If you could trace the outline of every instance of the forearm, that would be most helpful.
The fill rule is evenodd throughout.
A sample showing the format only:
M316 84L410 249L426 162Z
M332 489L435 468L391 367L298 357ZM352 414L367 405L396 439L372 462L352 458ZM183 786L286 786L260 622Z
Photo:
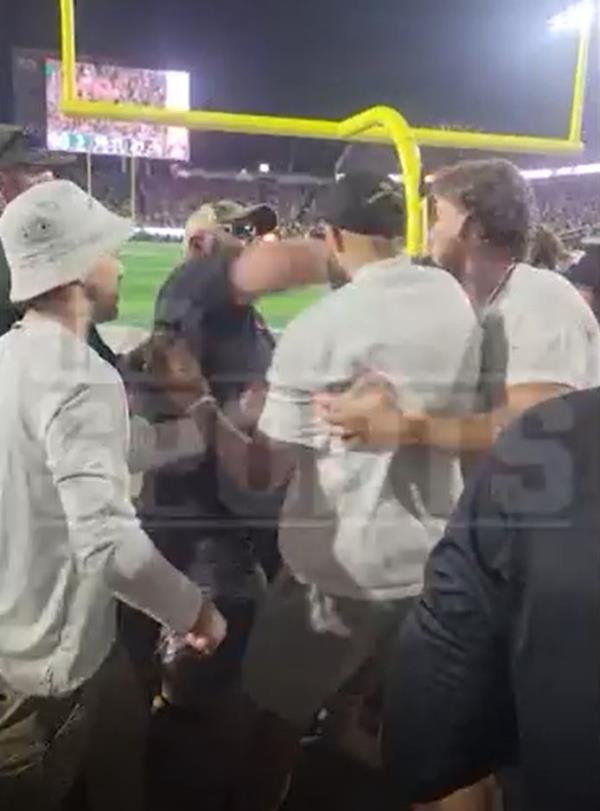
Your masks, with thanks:
M269 492L283 485L289 477L291 469L291 457L282 447L276 446L260 432L243 430L247 427L244 420L236 420L231 412L225 413L212 399L208 399L189 410L198 426L212 424L210 444L214 446L218 461L224 471L235 483L238 487L254 492Z
M422 415L409 416L409 436L414 437L417 443L452 451L462 451L469 452L488 451L496 441L500 433L512 422L529 409L548 399L557 397L569 391L569 387L553 384L526 384L507 387L505 405L490 412L475 413L456 417L452 416Z
M74 558L82 575L102 578L110 591L122 600L175 631L185 633L191 629L199 613L203 598L201 591L162 557L140 526L131 504L124 498L120 498L109 481L81 477L60 483L61 498L69 524L69 537Z
M216 436L216 445L219 461L227 473L239 487L254 493L268 493L282 486L288 481L292 466L291 456L283 446L276 445L262 433L256 432L250 436L242 434L225 419L217 419Z
M180 460L203 456L209 443L207 435L207 426L189 417L152 424L141 416L135 415L131 419L131 436L128 463L130 472L134 474L155 470Z
M478 413L459 416L417 415L408 417L410 425L410 433L414 439L415 444L424 445L448 451L487 451L494 443L503 423L502 417L496 412L489 413Z
M231 278L233 288L248 298L255 298L268 293L305 285L322 284L327 281L327 272L330 259L329 253L324 243L318 240L297 239L284 241L280 243L258 243L244 250L232 267Z

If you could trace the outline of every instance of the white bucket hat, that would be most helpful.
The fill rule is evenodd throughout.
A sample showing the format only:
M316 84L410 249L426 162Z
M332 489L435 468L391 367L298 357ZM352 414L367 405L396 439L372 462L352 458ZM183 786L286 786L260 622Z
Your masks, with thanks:
M132 223L112 213L72 182L57 179L37 185L20 195L7 205L0 219L0 237L11 272L11 302L16 303L28 301L54 289L78 281L84 281L100 257L114 252L129 239L133 231Z

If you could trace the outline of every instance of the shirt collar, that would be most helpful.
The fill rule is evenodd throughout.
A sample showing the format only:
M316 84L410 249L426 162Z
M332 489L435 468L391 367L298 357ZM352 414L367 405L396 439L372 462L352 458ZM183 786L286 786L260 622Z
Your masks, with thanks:
M405 268L412 267L412 260L405 254L401 253L393 257L368 263L359 268L353 275L352 282L356 282L370 276L371 278L373 274L387 273L391 268Z

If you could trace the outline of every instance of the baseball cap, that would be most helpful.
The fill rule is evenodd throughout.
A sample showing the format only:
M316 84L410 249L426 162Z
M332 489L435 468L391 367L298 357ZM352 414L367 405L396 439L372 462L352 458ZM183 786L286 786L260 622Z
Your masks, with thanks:
M402 237L405 222L403 195L401 188L386 176L366 171L347 174L331 186L321 207L320 215L327 224L353 233L390 238Z
M264 225L263 233L274 229L277 225L277 215L271 207L265 204L260 204L252 206L244 206L232 200L222 200L217 202L204 204L196 212L191 215L186 224L185 231L185 239L186 245L194 233L203 230L211 230L246 222L255 225Z
M75 160L74 156L49 151L41 147L34 133L26 128L9 125L0 125L0 169L21 165L49 167L67 165Z
M92 270L95 262L103 255L111 254L130 238L133 228L131 222L114 214L70 181L56 180L37 185L17 197L7 205L0 219L0 237L11 272L11 299L13 303L25 302L56 288L78 281L83 281Z

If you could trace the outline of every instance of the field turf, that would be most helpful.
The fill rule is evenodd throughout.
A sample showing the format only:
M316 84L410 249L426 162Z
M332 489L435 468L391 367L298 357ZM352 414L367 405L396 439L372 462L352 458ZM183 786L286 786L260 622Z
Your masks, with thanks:
M122 284L119 324L130 326L148 327L151 325L154 303L158 290L172 269L181 260L181 248L178 244L151 242L130 242L120 254L125 267L125 274ZM300 311L318 298L321 293L320 288L306 288L299 290L268 296L261 300L259 306L269 326L275 330L280 330Z

